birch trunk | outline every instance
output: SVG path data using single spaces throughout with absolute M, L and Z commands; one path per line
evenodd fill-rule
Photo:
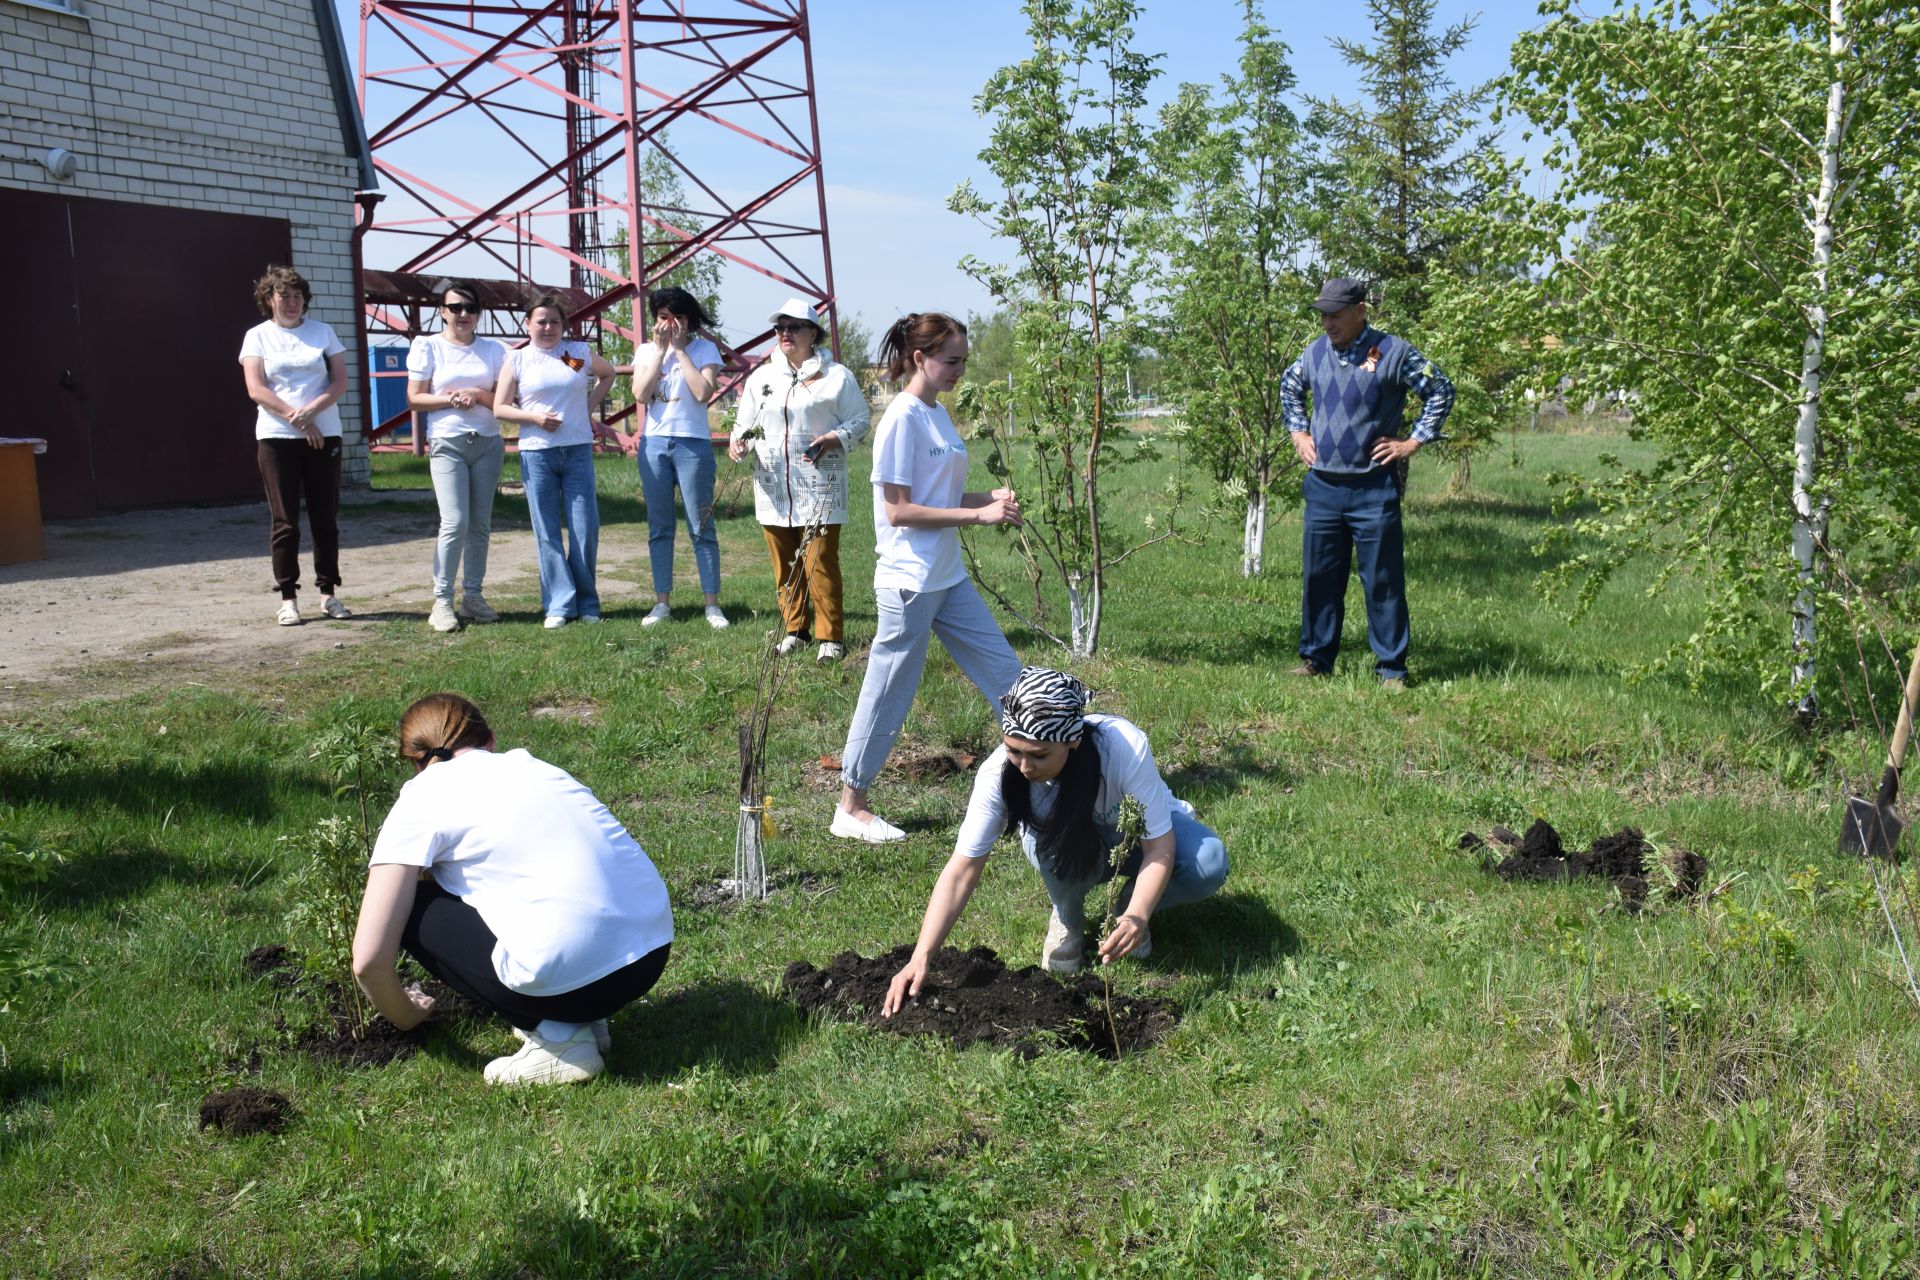
M 1263 574 L 1264 539 L 1266 530 L 1268 497 L 1263 489 L 1249 501 L 1246 513 L 1243 534 L 1243 554 L 1242 569 L 1243 577 L 1257 577 Z

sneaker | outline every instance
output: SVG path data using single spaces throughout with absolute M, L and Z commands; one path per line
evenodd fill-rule
M 666 603 L 657 603 L 653 608 L 641 621 L 642 627 L 650 627 L 669 619 L 671 615 L 669 607 Z
M 838 661 L 844 658 L 845 652 L 844 646 L 840 642 L 824 641 L 819 646 L 816 661 L 822 663 Z
M 1323 677 L 1330 674 L 1327 670 L 1316 667 L 1311 662 L 1303 661 L 1298 665 L 1290 670 L 1289 674 L 1296 677 Z
M 1386 676 L 1381 678 L 1381 688 L 1388 693 L 1397 694 L 1406 692 L 1408 687 L 1406 676 Z
M 281 626 L 294 626 L 301 625 L 303 620 L 299 611 L 297 601 L 293 599 L 283 599 L 280 605 L 276 617 L 277 624 Z
M 715 630 L 726 629 L 730 626 L 730 622 L 719 606 L 715 605 L 707 605 L 704 609 L 705 621 Z
M 457 609 L 457 614 L 464 617 L 477 624 L 488 624 L 498 622 L 499 615 L 478 592 L 467 592 L 463 597 Z
M 1042 949 L 1041 966 L 1049 972 L 1061 975 L 1070 975 L 1082 969 L 1085 941 L 1083 928 L 1070 929 L 1060 918 L 1056 909 L 1050 912 Z
M 335 596 L 330 594 L 321 596 L 321 611 L 326 618 L 341 620 L 353 617 L 352 611 Z
M 603 1057 L 611 1050 L 612 1042 L 609 1019 L 601 1019 L 588 1024 L 596 1047 Z M 510 1027 L 512 1034 L 524 1045 L 532 1039 L 532 1034 L 517 1027 Z
M 803 647 L 805 642 L 797 633 L 787 633 L 776 647 L 777 654 L 785 656 L 792 653 Z
M 436 599 L 432 607 L 428 621 L 430 627 L 437 632 L 451 632 L 459 630 L 460 622 L 451 603 Z
M 836 806 L 829 831 L 834 836 L 859 840 L 869 843 L 886 843 L 906 839 L 906 833 L 876 815 L 870 820 L 864 822 Z
M 563 628 L 569 621 L 565 616 L 551 615 L 544 618 L 543 625 L 545 629 L 554 630 Z
M 601 615 L 582 615 L 576 621 L 586 625 L 597 625 L 601 623 L 602 619 Z
M 524 1042 L 516 1054 L 491 1060 L 484 1069 L 484 1078 L 488 1083 L 505 1085 L 574 1083 L 588 1080 L 604 1071 L 604 1063 L 591 1027 L 583 1025 L 569 1040 L 562 1042 L 545 1041 L 536 1034 L 520 1032 Z

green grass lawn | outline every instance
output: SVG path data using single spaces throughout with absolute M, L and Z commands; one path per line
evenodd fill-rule
M 881 778 L 874 803 L 913 837 L 900 846 L 860 847 L 824 835 L 835 783 L 815 762 L 840 750 L 860 668 L 790 664 L 771 741 L 776 871 L 810 875 L 762 907 L 693 910 L 690 890 L 731 870 L 735 740 L 772 610 L 770 573 L 744 488 L 723 501 L 724 634 L 689 619 L 642 631 L 640 603 L 554 634 L 520 621 L 439 638 L 414 621 L 300 667 L 232 682 L 45 709 L 0 728 L 0 828 L 66 855 L 48 879 L 3 892 L 5 936 L 75 962 L 71 986 L 38 986 L 0 1018 L 0 1274 L 11 1276 L 526 1275 L 1911 1276 L 1920 1178 L 1916 1015 L 1861 865 L 1834 855 L 1840 782 L 1876 771 L 1874 740 L 1838 727 L 1807 737 L 1735 689 L 1623 676 L 1687 639 L 1700 619 L 1697 596 L 1643 597 L 1644 577 L 1614 584 L 1589 622 L 1570 627 L 1532 591 L 1535 540 L 1553 519 L 1546 476 L 1635 445 L 1593 434 L 1524 436 L 1475 465 L 1476 497 L 1443 501 L 1436 469 L 1419 459 L 1408 519 L 1414 688 L 1394 698 L 1373 683 L 1356 588 L 1335 678 L 1291 680 L 1298 623 L 1298 520 L 1276 521 L 1264 580 L 1238 577 L 1238 517 L 1139 554 L 1113 576 L 1102 657 L 1078 668 L 1109 709 L 1144 725 L 1174 786 L 1225 839 L 1235 868 L 1222 896 L 1156 918 L 1154 958 L 1118 966 L 1117 987 L 1172 997 L 1185 1013 L 1170 1041 L 1115 1064 L 1064 1052 L 1028 1060 L 803 1019 L 779 995 L 785 965 L 910 941 L 971 781 Z M 446 687 L 477 698 L 500 736 L 578 774 L 632 829 L 676 893 L 675 957 L 655 995 L 617 1017 L 609 1074 L 585 1088 L 504 1092 L 482 1084 L 479 1066 L 512 1046 L 504 1026 L 445 1020 L 420 1055 L 381 1069 L 325 1067 L 291 1047 L 310 1007 L 243 968 L 250 948 L 289 939 L 291 837 L 341 808 L 306 744 L 350 715 L 390 722 L 412 697 Z M 1628 915 L 1604 884 L 1507 885 L 1455 847 L 1460 833 L 1539 816 L 1582 845 L 1627 823 L 1708 858 L 1711 899 Z M 953 940 L 1033 962 L 1047 911 L 1037 877 L 1004 845 Z M 971 686 L 936 652 L 901 749 L 985 752 L 995 735 Z M 240 1082 L 285 1092 L 297 1113 L 281 1135 L 236 1139 L 196 1127 L 201 1095 Z M 844 548 L 854 653 L 872 636 L 868 498 L 858 493 Z M 611 458 L 600 472 L 607 521 L 642 519 L 632 463 Z M 425 487 L 424 463 L 382 456 L 376 487 Z M 979 538 L 989 573 L 1019 594 L 1002 542 Z M 1016 629 L 1028 660 L 1060 659 Z

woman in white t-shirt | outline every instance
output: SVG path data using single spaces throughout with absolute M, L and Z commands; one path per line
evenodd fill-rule
M 297 601 L 300 539 L 298 520 L 304 498 L 313 545 L 315 580 L 325 618 L 345 619 L 352 613 L 335 595 L 340 583 L 338 513 L 342 451 L 342 428 L 337 403 L 348 387 L 344 347 L 329 325 L 306 315 L 313 291 L 302 275 L 287 266 L 273 266 L 254 285 L 254 300 L 267 321 L 247 331 L 239 356 L 249 397 L 256 405 L 256 453 L 270 512 L 270 556 L 280 603 L 275 620 L 284 627 L 302 623 Z
M 510 1022 L 524 1043 L 517 1052 L 488 1063 L 485 1080 L 501 1084 L 577 1082 L 600 1074 L 611 1041 L 606 1019 L 653 988 L 668 960 L 673 929 L 667 890 L 646 854 L 601 802 L 569 774 L 518 749 L 496 755 L 493 734 L 477 707 L 459 694 L 439 693 L 416 701 L 400 719 L 400 754 L 416 768 L 381 828 L 373 853 L 353 946 L 355 978 L 377 1010 L 404 1031 L 432 1013 L 432 998 L 402 984 L 394 966 L 401 947 L 448 986 Z
M 866 798 L 908 715 L 923 671 L 930 637 L 937 635 L 952 658 L 999 714 L 999 697 L 1019 672 L 1021 663 L 968 578 L 956 532 L 960 526 L 1019 524 L 1020 508 L 1013 489 L 967 492 L 968 453 L 938 395 L 953 389 L 965 371 L 968 349 L 965 326 L 947 314 L 918 312 L 894 322 L 882 340 L 880 354 L 891 381 L 907 383 L 887 408 L 874 434 L 873 509 L 878 561 L 874 580 L 878 622 L 861 690 L 843 753 L 843 790 L 830 827 L 833 835 L 876 843 L 903 839 L 905 832 L 871 812 Z
M 533 297 L 525 311 L 529 345 L 511 350 L 503 362 L 492 403 L 497 419 L 519 423 L 518 455 L 535 536 L 545 628 L 556 629 L 575 619 L 589 624 L 601 621 L 596 571 L 599 518 L 593 448 L 595 437 L 618 438 L 592 415 L 591 407 L 601 403 L 612 383 L 615 369 L 584 342 L 563 340 L 566 312 L 559 298 L 549 293 Z
M 482 596 L 494 498 L 504 459 L 504 442 L 491 405 L 507 350 L 499 341 L 475 335 L 481 309 L 477 285 L 467 281 L 443 280 L 435 284 L 443 326 L 441 333 L 414 338 L 408 353 L 408 407 L 425 414 L 431 477 L 441 517 L 434 559 L 434 601 L 428 624 L 438 632 L 457 631 L 461 615 L 477 623 L 494 623 L 499 617 Z M 464 568 L 463 589 L 457 608 L 453 586 Z
M 649 627 L 669 618 L 674 546 L 674 490 L 678 488 L 705 602 L 704 616 L 711 627 L 724 630 L 730 623 L 718 603 L 720 576 L 713 496 L 716 469 L 707 407 L 719 390 L 718 374 L 723 361 L 718 346 L 704 335 L 716 324 L 699 300 L 683 288 L 668 286 L 650 292 L 647 306 L 653 321 L 652 342 L 638 347 L 632 371 L 634 400 L 648 407 L 637 461 L 649 526 L 649 558 L 656 605 L 641 621 Z
M 893 980 L 881 1011 L 888 1017 L 921 991 L 929 959 L 944 942 L 978 884 L 988 852 L 1008 827 L 1017 828 L 1028 859 L 1039 873 L 1052 905 L 1040 961 L 1049 971 L 1068 975 L 1082 967 L 1085 939 L 1087 893 L 1114 875 L 1130 877 L 1116 902 L 1117 918 L 1097 951 L 1102 964 L 1129 954 L 1145 959 L 1152 951 L 1149 921 L 1157 910 L 1194 901 L 1215 893 L 1228 877 L 1228 857 L 1218 835 L 1195 819 L 1191 806 L 1171 796 L 1142 730 L 1122 717 L 1086 714 L 1091 695 L 1082 682 L 1056 670 L 1027 666 L 1002 699 L 1003 743 L 982 763 L 953 853 L 933 888 L 913 954 Z M 1140 845 L 1117 869 L 1110 864 L 1121 837 L 1119 822 L 1122 802 L 1131 797 L 1144 811 Z

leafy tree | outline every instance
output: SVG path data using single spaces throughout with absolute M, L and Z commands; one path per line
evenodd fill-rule
M 1583 608 L 1620 564 L 1645 553 L 1664 566 L 1655 588 L 1680 569 L 1701 573 L 1711 585 L 1710 613 L 1699 635 L 1671 657 L 1701 666 L 1736 662 L 1812 715 L 1822 663 L 1847 662 L 1873 608 L 1910 598 L 1920 495 L 1920 433 L 1914 391 L 1920 340 L 1920 21 L 1912 4 L 1728 0 L 1703 15 L 1677 0 L 1589 19 L 1552 0 L 1544 27 L 1519 39 L 1502 93 L 1506 109 L 1555 139 L 1533 176 L 1510 164 L 1491 212 L 1497 236 L 1527 241 L 1543 271 L 1531 299 L 1546 327 L 1571 342 L 1586 385 L 1630 392 L 1636 433 L 1663 446 L 1656 464 L 1570 485 L 1569 496 L 1597 499 L 1601 514 L 1572 522 L 1562 540 L 1578 549 L 1559 581 L 1578 584 Z M 1854 627 L 1815 631 L 1821 603 L 1845 605 Z
M 1150 162 L 1150 131 L 1142 118 L 1158 55 L 1141 54 L 1131 46 L 1138 5 L 1131 0 L 1025 0 L 1033 56 L 995 72 L 976 101 L 977 110 L 994 119 L 991 144 L 979 156 L 1003 187 L 1003 196 L 990 201 L 964 183 L 949 202 L 954 211 L 978 218 L 1015 248 L 1013 263 L 993 266 L 970 257 L 960 264 L 1016 315 L 1014 389 L 982 396 L 991 433 L 1003 432 L 1008 399 L 1021 425 L 1021 449 L 1000 435 L 990 435 L 994 465 L 1021 494 L 1027 522 L 1021 538 L 1037 583 L 1043 561 L 1064 586 L 1070 613 L 1070 649 L 1082 657 L 1098 650 L 1108 569 L 1159 534 L 1117 553 L 1100 490 L 1101 471 L 1113 461 L 1116 404 L 1140 331 L 1139 306 L 1147 260 L 1147 212 L 1157 198 Z
M 1255 5 L 1247 4 L 1238 77 L 1224 79 L 1222 102 L 1216 103 L 1204 86 L 1186 85 L 1162 115 L 1157 158 L 1173 196 L 1168 216 L 1157 224 L 1168 323 L 1156 337 L 1166 389 L 1180 400 L 1195 452 L 1245 509 L 1241 570 L 1247 577 L 1261 574 L 1270 495 L 1297 464 L 1279 400 L 1280 377 L 1319 330 L 1306 306 L 1312 287 L 1297 268 L 1310 241 L 1301 127 L 1284 100 L 1295 84 L 1285 45 L 1263 24 Z
M 834 351 L 835 360 L 862 376 L 873 362 L 874 336 L 861 314 L 842 312 L 838 317 L 839 348 Z

